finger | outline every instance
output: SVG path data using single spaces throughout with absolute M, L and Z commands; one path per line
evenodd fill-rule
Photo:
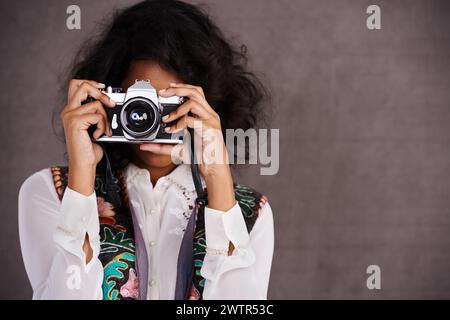
M 114 101 L 96 87 L 92 85 L 87 82 L 83 82 L 74 93 L 67 106 L 69 109 L 73 109 L 79 107 L 82 103 L 84 101 L 90 96 L 99 101 L 103 104 L 110 107 L 114 107 L 115 105 Z
M 97 123 L 97 127 L 94 132 L 93 134 L 93 138 L 96 139 L 97 139 L 103 135 L 103 134 L 107 134 L 107 122 L 102 116 L 102 119 Z
M 112 136 L 112 131 L 110 127 L 110 122 L 108 118 L 107 114 L 102 104 L 98 101 L 93 101 L 95 102 L 88 103 L 84 105 L 79 108 L 66 111 L 65 110 L 62 114 L 62 118 L 76 116 L 74 117 L 79 116 L 87 114 L 100 114 L 104 119 L 106 126 L 105 132 L 108 136 Z
M 104 105 L 110 107 L 115 107 L 115 102 L 108 96 L 98 88 L 87 82 L 82 82 L 73 95 L 72 100 L 74 101 L 75 107 L 79 106 L 82 102 L 86 100 L 89 96 L 99 101 Z
M 166 155 L 170 155 L 172 151 L 172 150 L 175 146 L 174 145 L 155 143 L 147 143 L 145 144 L 141 144 L 140 146 L 140 150 L 149 151 L 156 154 Z
M 105 133 L 110 136 L 112 135 L 112 131 L 110 127 L 110 122 L 104 107 L 101 102 L 97 101 L 95 101 L 83 105 L 79 108 L 73 110 L 72 112 L 73 112 L 77 115 L 87 114 L 92 113 L 97 113 L 101 114 L 104 118 L 106 125 L 106 131 Z
M 200 103 L 204 104 L 205 108 L 210 111 L 210 112 L 215 113 L 214 109 L 212 108 L 206 100 L 206 99 L 203 88 L 199 86 L 195 86 L 187 84 L 177 83 L 171 83 L 170 86 L 172 88 L 183 88 L 195 90 L 199 93 L 202 99 L 201 99 Z
M 184 115 L 183 117 L 178 120 L 176 124 L 169 126 L 164 129 L 166 133 L 174 133 L 179 132 L 189 127 L 190 128 L 194 128 L 195 126 L 195 121 L 200 122 L 202 121 L 198 119 L 187 115 Z
M 104 131 L 104 130 L 106 126 L 105 121 L 102 115 L 98 113 L 88 113 L 90 114 L 77 115 L 73 116 L 71 120 L 72 125 L 75 125 L 78 129 L 85 130 L 89 129 L 90 126 L 96 125 L 99 130 L 105 132 Z
M 68 100 L 70 100 L 74 93 L 83 82 L 86 82 L 92 85 L 97 88 L 102 89 L 106 88 L 105 84 L 97 82 L 92 80 L 72 79 L 69 83 L 68 96 Z
M 212 116 L 212 114 L 206 110 L 203 106 L 195 101 L 191 100 L 190 100 L 180 105 L 176 110 L 165 116 L 162 119 L 163 122 L 170 122 L 182 117 L 190 112 L 195 115 L 199 118 L 203 120 L 209 120 Z
M 177 84 L 171 84 L 171 87 L 165 89 L 159 90 L 159 95 L 163 97 L 168 97 L 176 95 L 177 96 L 182 96 L 190 98 L 188 100 L 193 100 L 199 103 L 205 107 L 210 113 L 215 113 L 214 109 L 207 102 L 202 89 L 201 93 L 198 91 L 201 89 L 197 89 L 191 88 L 194 86 L 188 87 L 183 87 Z
M 82 81 L 80 82 L 76 82 L 72 89 L 70 91 L 67 106 L 68 109 L 73 109 L 78 107 L 87 99 L 90 94 L 92 98 L 95 95 L 99 95 L 96 93 L 101 91 L 93 85 L 87 81 Z
M 64 109 L 63 108 L 63 112 L 70 109 L 73 109 L 71 102 L 73 101 L 73 98 L 75 93 L 84 82 L 91 84 L 95 87 L 99 87 L 99 89 L 100 89 L 106 85 L 104 85 L 91 80 L 89 80 L 72 79 L 69 83 L 69 86 L 67 99 L 67 103 Z
M 198 101 L 196 102 L 203 103 L 201 102 L 206 103 L 205 98 L 205 97 L 200 94 L 197 90 L 191 88 L 183 87 L 168 87 L 170 88 L 163 89 L 158 92 L 160 96 L 164 97 L 177 96 L 183 97 L 187 97 L 191 100 Z
M 106 126 L 106 122 L 104 118 L 101 114 L 97 113 L 93 114 L 86 114 L 82 115 L 74 116 L 72 120 L 74 122 L 79 123 L 79 125 L 80 129 L 87 130 L 90 126 L 95 125 L 97 126 L 96 130 L 94 131 L 93 138 L 96 139 L 100 137 L 105 131 Z
M 198 86 L 191 85 L 182 83 L 170 83 L 170 87 L 182 88 L 182 87 L 186 88 L 193 89 L 199 92 L 200 95 L 204 98 L 205 98 L 205 95 L 202 87 Z
M 101 102 L 97 100 L 82 105 L 82 107 L 71 110 L 74 114 L 79 115 L 91 113 L 98 113 L 102 108 L 104 111 L 104 108 Z

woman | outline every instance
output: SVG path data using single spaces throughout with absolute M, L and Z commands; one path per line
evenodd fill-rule
M 143 1 L 124 10 L 114 18 L 111 25 L 93 44 L 89 44 L 79 54 L 71 75 L 66 104 L 60 114 L 64 129 L 69 167 L 55 167 L 37 172 L 24 182 L 19 195 L 19 222 L 21 245 L 25 265 L 36 299 L 266 299 L 273 249 L 273 225 L 271 208 L 263 196 L 244 186 L 234 184 L 228 162 L 200 162 L 201 185 L 207 190 L 207 204 L 195 203 L 196 193 L 189 164 L 176 164 L 172 156 L 186 150 L 166 144 L 99 144 L 93 141 L 100 136 L 113 134 L 104 108 L 114 108 L 115 104 L 103 91 L 105 84 L 126 89 L 138 79 L 148 79 L 162 97 L 183 96 L 189 100 L 164 119 L 164 123 L 176 123 L 165 129 L 170 133 L 194 127 L 194 122 L 201 122 L 202 130 L 195 129 L 195 139 L 203 144 L 214 142 L 215 150 L 223 150 L 227 159 L 223 135 L 225 129 L 246 129 L 256 126 L 265 92 L 257 78 L 245 69 L 245 53 L 234 50 L 208 16 L 197 7 L 180 1 Z M 204 132 L 222 132 L 214 140 Z

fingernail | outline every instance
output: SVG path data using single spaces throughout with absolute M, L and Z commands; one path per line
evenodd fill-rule
M 168 119 L 169 119 L 169 115 L 166 115 L 162 117 L 162 120 L 165 121 Z
M 177 85 L 176 83 L 170 83 L 170 86 L 173 87 Z
M 115 106 L 116 105 L 115 101 L 110 98 L 109 100 L 112 106 Z
M 101 83 L 97 83 L 97 87 L 100 88 L 104 88 L 107 86 L 105 84 Z
M 165 130 L 165 132 L 170 132 L 171 131 L 171 127 L 167 127 L 163 130 Z
M 163 93 L 167 90 L 166 89 L 163 89 L 159 90 L 159 93 Z

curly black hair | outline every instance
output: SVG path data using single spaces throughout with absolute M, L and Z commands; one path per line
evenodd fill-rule
M 121 10 L 114 15 L 112 21 L 99 36 L 86 43 L 77 54 L 69 78 L 93 80 L 119 88 L 132 62 L 138 60 L 154 61 L 166 70 L 175 74 L 184 82 L 202 87 L 207 100 L 220 117 L 223 130 L 256 128 L 265 115 L 263 106 L 269 97 L 268 91 L 259 79 L 251 72 L 247 71 L 247 55 L 245 46 L 234 46 L 211 19 L 207 12 L 200 7 L 177 0 L 147 0 Z M 127 162 L 126 146 L 117 144 L 109 147 L 114 159 L 113 164 L 123 167 Z

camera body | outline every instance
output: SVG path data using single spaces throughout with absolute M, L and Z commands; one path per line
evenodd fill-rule
M 110 124 L 112 131 L 112 137 L 104 135 L 96 141 L 135 143 L 146 143 L 150 142 L 176 144 L 183 142 L 183 132 L 171 134 L 164 131 L 165 127 L 173 125 L 176 121 L 169 123 L 164 123 L 161 121 L 162 117 L 177 109 L 187 99 L 178 96 L 166 97 L 158 96 L 156 89 L 146 80 L 136 80 L 134 84 L 128 88 L 125 94 L 121 88 L 107 87 L 104 93 L 110 97 L 117 105 L 113 108 L 105 108 Z

